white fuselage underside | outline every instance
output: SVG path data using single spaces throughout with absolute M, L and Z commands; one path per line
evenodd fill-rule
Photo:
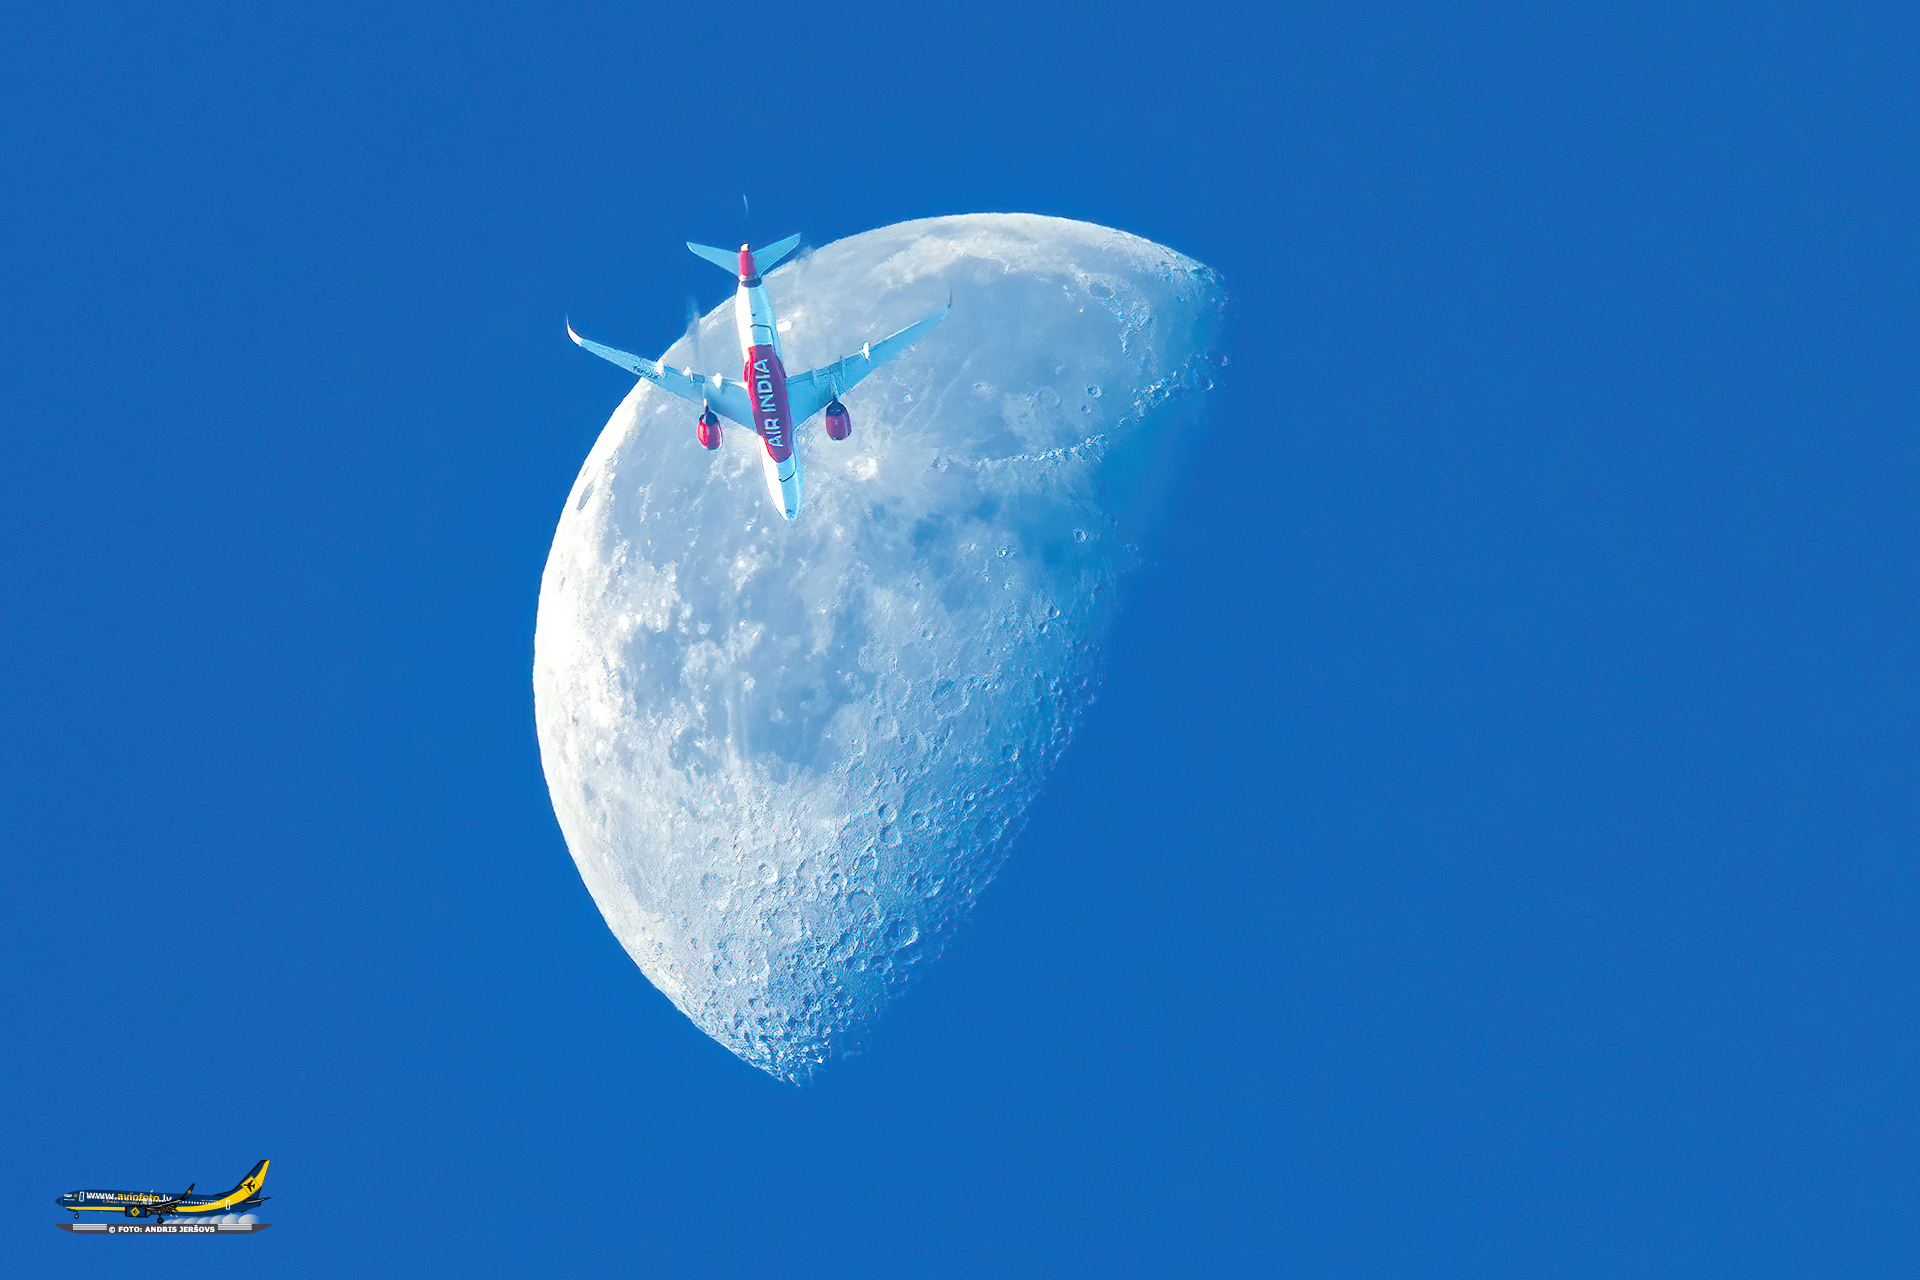
M 763 283 L 757 281 L 750 285 L 742 280 L 736 294 L 735 318 L 744 366 L 752 360 L 755 346 L 768 346 L 782 359 L 777 322 Z M 770 495 L 787 520 L 797 518 L 802 492 L 797 423 L 787 422 L 785 427 L 791 447 L 786 461 L 776 461 L 762 433 L 760 456 Z M 753 395 L 754 377 L 750 369 L 745 371 L 749 394 Z M 780 400 L 784 403 L 786 396 L 782 386 Z

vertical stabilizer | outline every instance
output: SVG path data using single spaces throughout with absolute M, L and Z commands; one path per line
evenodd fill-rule
M 253 1168 L 223 1199 L 229 1199 L 244 1193 L 250 1195 L 256 1193 L 264 1182 L 264 1177 L 269 1161 L 262 1159 Z

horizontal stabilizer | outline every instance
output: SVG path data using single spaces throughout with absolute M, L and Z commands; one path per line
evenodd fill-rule
M 737 251 L 730 251 L 686 241 L 688 249 L 697 255 L 711 262 L 737 277 L 739 260 Z
M 790 254 L 799 245 L 801 238 L 800 232 L 763 248 L 753 252 L 756 266 L 762 274 L 770 271 Z
M 801 235 L 797 233 L 754 252 L 754 263 L 758 272 L 765 273 L 785 259 L 800 243 Z M 737 276 L 739 271 L 740 259 L 738 252 L 726 250 L 693 242 L 685 242 L 692 252 Z

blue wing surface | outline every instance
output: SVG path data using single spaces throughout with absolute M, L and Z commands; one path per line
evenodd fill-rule
M 845 393 L 881 365 L 905 351 L 951 313 L 951 303 L 938 311 L 877 342 L 867 344 L 862 350 L 825 366 L 788 377 L 788 398 L 791 417 L 796 425 L 803 423 L 838 396 Z
M 692 403 L 709 405 L 718 413 L 741 425 L 753 427 L 754 410 L 743 385 L 718 376 L 681 370 L 585 339 L 572 330 L 569 322 L 567 328 L 570 338 L 584 349 Z

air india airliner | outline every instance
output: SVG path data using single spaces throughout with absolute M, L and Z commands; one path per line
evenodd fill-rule
M 950 314 L 952 303 L 893 334 L 831 364 L 796 375 L 785 373 L 780 350 L 780 330 L 761 278 L 799 245 L 798 233 L 755 252 L 743 243 L 737 253 L 688 242 L 691 251 L 738 276 L 734 315 L 745 366 L 740 381 L 690 368 L 677 369 L 584 339 L 567 325 L 568 334 L 579 346 L 700 407 L 695 434 L 700 445 L 711 451 L 722 447 L 722 417 L 752 429 L 759 438 L 764 471 L 773 502 L 790 522 L 798 516 L 802 495 L 801 470 L 796 435 L 798 427 L 823 411 L 826 434 L 834 441 L 845 441 L 851 433 L 853 419 L 839 398 L 883 363 L 904 351 Z

